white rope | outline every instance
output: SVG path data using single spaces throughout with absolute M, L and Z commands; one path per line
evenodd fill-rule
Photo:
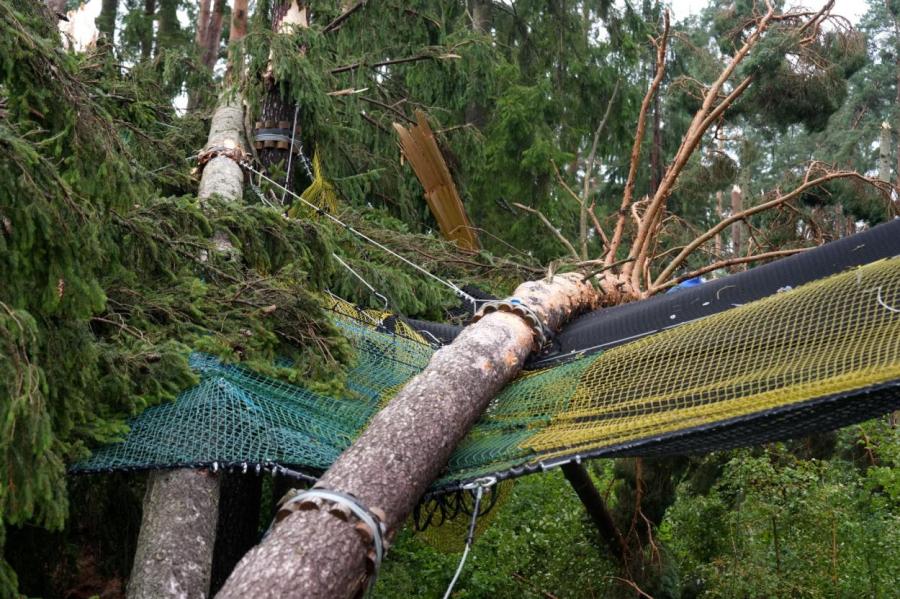
M 423 274 L 452 290 L 455 294 L 473 305 L 477 307 L 478 300 L 465 292 L 450 281 L 441 278 L 373 239 L 320 208 L 299 194 L 292 191 L 251 166 L 249 162 L 241 161 L 241 166 L 277 187 L 315 211 L 362 239 L 373 245 Z

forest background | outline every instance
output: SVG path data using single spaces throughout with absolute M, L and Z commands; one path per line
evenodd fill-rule
M 698 82 L 714 79 L 741 41 L 741 25 L 761 8 L 751 2 L 713 3 L 672 23 L 659 88 L 645 108 L 646 133 L 636 148 L 640 171 L 629 177 L 641 104 L 660 66 L 652 39 L 661 40 L 666 5 L 649 0 L 627 4 L 588 0 L 312 2 L 310 28 L 280 36 L 271 30 L 279 2 L 260 0 L 248 6 L 245 38 L 229 45 L 233 6 L 221 0 L 102 0 L 97 37 L 78 52 L 67 48 L 53 15 L 77 8 L 75 1 L 0 0 L 0 472 L 1 595 L 120 597 L 130 573 L 143 493 L 142 476 L 66 477 L 64 468 L 97 444 L 121 437 L 128 418 L 175 395 L 195 380 L 186 363 L 190 348 L 208 351 L 286 380 L 337 391 L 353 354 L 321 309 L 325 289 L 365 307 L 384 303 L 331 256 L 336 253 L 404 315 L 439 320 L 460 319 L 458 298 L 309 213 L 299 227 L 280 217 L 283 195 L 261 183 L 246 186 L 244 201 L 203 209 L 196 199 L 196 161 L 222 84 L 240 88 L 255 116 L 273 92 L 297 112 L 306 160 L 292 168 L 297 191 L 318 181 L 343 219 L 442 277 L 502 295 L 518 282 L 604 254 L 604 240 L 583 216 L 588 206 L 602 225 L 612 225 L 629 182 L 633 198 L 653 197 L 698 107 Z M 589 466 L 638 565 L 625 571 L 609 556 L 572 491 L 558 473 L 528 477 L 514 486 L 477 542 L 456 596 L 599 597 L 644 594 L 656 597 L 893 596 L 900 565 L 900 440 L 894 419 L 886 418 L 815 437 L 697 458 L 597 461 Z M 654 253 L 665 257 L 720 220 L 795 187 L 811 163 L 858 172 L 896 187 L 900 173 L 900 2 L 870 2 L 854 24 L 834 18 L 825 29 L 814 54 L 790 53 L 783 38 L 766 38 L 742 67 L 756 82 L 706 132 L 671 193 Z M 896 195 L 842 179 L 726 228 L 678 268 L 679 276 L 712 263 L 825 243 L 896 216 Z M 415 175 L 401 157 L 392 123 L 410 124 L 418 108 L 428 114 L 482 247 L 468 252 L 442 240 Z M 387 559 L 374 596 L 440 595 L 456 565 L 458 544 L 406 531 Z M 199 259 L 218 231 L 226 231 L 241 260 Z M 747 267 L 741 262 L 705 274 L 710 277 Z M 277 355 L 303 367 L 272 366 Z M 272 175 L 284 178 L 286 164 L 274 164 Z

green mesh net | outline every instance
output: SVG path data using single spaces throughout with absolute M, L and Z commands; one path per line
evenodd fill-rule
M 556 466 L 571 460 L 598 456 L 683 454 L 740 446 L 836 428 L 900 408 L 900 257 L 866 265 L 599 353 L 593 353 L 547 369 L 524 373 L 501 392 L 453 455 L 442 477 L 434 483 L 432 494 L 459 489 L 463 483 L 488 474 L 503 479 Z M 387 315 L 361 312 L 344 304 L 336 304 L 334 318 L 358 352 L 357 364 L 349 374 L 346 397 L 330 397 L 255 374 L 242 367 L 197 354 L 190 358 L 202 381 L 173 402 L 146 410 L 131 423 L 131 431 L 122 442 L 98 448 L 92 457 L 72 467 L 77 472 L 176 467 L 290 467 L 313 477 L 325 469 L 354 441 L 377 410 L 426 365 L 434 350 L 411 330 L 388 333 L 379 325 Z

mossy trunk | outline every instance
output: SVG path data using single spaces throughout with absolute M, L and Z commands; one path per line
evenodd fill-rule
M 506 312 L 493 312 L 465 329 L 451 344 L 435 353 L 425 370 L 411 380 L 321 478 L 316 487 L 352 495 L 380 517 L 386 529 L 386 540 L 392 539 L 425 491 L 445 466 L 454 449 L 499 390 L 517 375 L 534 346 L 533 331 L 520 316 Z M 226 583 L 218 597 L 272 597 L 337 598 L 354 596 L 367 585 L 367 576 L 372 567 L 372 543 L 367 527 L 336 505 L 316 503 L 317 508 L 291 512 L 275 526 L 264 542 L 245 556 Z M 515 295 L 538 315 L 548 328 L 555 331 L 568 317 L 597 305 L 597 292 L 578 275 L 568 274 L 547 281 L 527 283 L 517 289 Z

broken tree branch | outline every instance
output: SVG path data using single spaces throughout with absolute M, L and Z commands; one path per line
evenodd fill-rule
M 634 143 L 632 149 L 629 167 L 629 171 L 613 235 L 606 256 L 606 262 L 610 264 L 615 261 L 615 255 L 621 242 L 628 211 L 633 195 L 641 146 L 646 126 L 646 117 L 653 97 L 658 91 L 665 72 L 665 58 L 669 34 L 669 12 L 665 9 L 663 34 L 654 43 L 657 51 L 656 66 L 656 72 L 650 86 L 641 103 Z
M 537 215 L 542 222 L 557 238 L 567 249 L 572 255 L 575 260 L 580 260 L 582 259 L 572 243 L 564 236 L 540 210 L 523 205 L 519 203 L 513 202 L 512 205 L 521 210 Z

